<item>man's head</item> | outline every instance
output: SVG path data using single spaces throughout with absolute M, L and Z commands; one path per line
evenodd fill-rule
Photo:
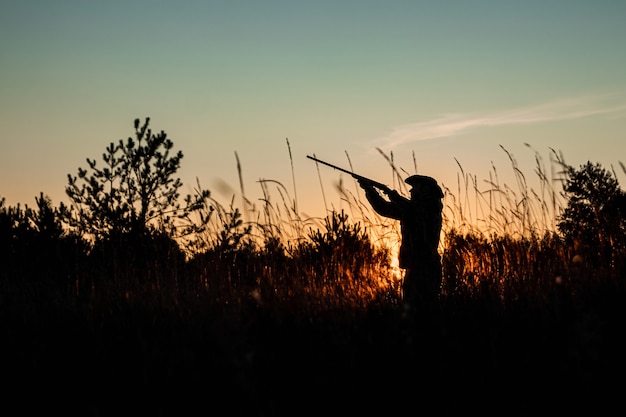
M 412 185 L 411 194 L 415 194 L 421 197 L 426 197 L 443 198 L 444 195 L 440 187 L 435 179 L 431 177 L 422 175 L 412 175 L 405 179 L 405 183 Z

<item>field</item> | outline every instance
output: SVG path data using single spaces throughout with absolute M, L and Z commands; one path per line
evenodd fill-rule
M 441 242 L 444 278 L 438 311 L 412 319 L 405 312 L 400 293 L 401 271 L 396 268 L 393 244 L 398 238 L 397 225 L 372 213 L 357 194 L 344 193 L 351 212 L 331 212 L 326 219 L 301 219 L 284 185 L 269 181 L 263 184 L 266 193 L 279 192 L 281 205 L 267 202 L 262 208 L 223 206 L 215 200 L 212 227 L 183 250 L 164 239 L 122 240 L 98 247 L 88 257 L 80 243 L 69 239 L 47 240 L 42 236 L 3 241 L 0 301 L 2 396 L 5 408 L 24 414 L 59 411 L 66 415 L 241 415 L 245 416 L 395 414 L 457 415 L 465 413 L 518 416 L 591 412 L 601 416 L 621 405 L 626 367 L 624 333 L 626 298 L 623 250 L 613 252 L 609 261 L 594 261 L 592 252 L 568 245 L 554 230 L 555 221 L 564 201 L 538 158 L 536 170 L 545 189 L 533 191 L 520 171 L 516 191 L 498 183 L 495 171 L 488 192 L 480 190 L 476 179 L 460 170 L 458 190 L 446 190 L 444 230 Z

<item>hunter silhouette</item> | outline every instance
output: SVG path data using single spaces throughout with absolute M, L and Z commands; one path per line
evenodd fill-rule
M 405 306 L 411 310 L 420 309 L 430 310 L 437 305 L 442 275 L 441 259 L 438 249 L 442 225 L 443 193 L 436 180 L 430 177 L 421 175 L 411 175 L 404 181 L 411 186 L 410 199 L 387 187 L 382 188 L 376 183 L 366 178 L 359 178 L 359 183 L 372 207 L 380 215 L 395 219 L 400 221 L 402 239 L 399 254 L 399 265 L 405 272 L 402 288 Z M 388 198 L 384 198 L 378 190 L 382 191 Z

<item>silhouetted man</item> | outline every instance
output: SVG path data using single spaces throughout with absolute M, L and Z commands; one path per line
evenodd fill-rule
M 377 213 L 383 216 L 395 219 L 400 221 L 402 239 L 399 254 L 399 267 L 405 270 L 403 285 L 403 295 L 405 306 L 412 310 L 419 309 L 431 309 L 437 305 L 442 276 L 441 259 L 438 249 L 442 225 L 443 193 L 436 180 L 430 177 L 421 175 L 411 175 L 404 181 L 411 186 L 410 199 L 400 195 L 397 191 L 388 189 L 380 190 L 388 196 L 386 200 L 371 181 L 363 180 L 359 181 L 369 202 Z

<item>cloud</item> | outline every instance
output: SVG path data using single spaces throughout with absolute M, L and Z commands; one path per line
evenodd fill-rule
M 431 120 L 400 125 L 393 128 L 389 134 L 379 140 L 380 146 L 393 147 L 411 142 L 458 136 L 473 128 L 552 122 L 552 121 L 569 120 L 600 115 L 606 115 L 626 112 L 626 105 L 623 94 L 608 94 L 606 95 L 597 95 L 558 100 L 527 107 L 507 110 L 485 114 L 456 114 L 444 115 Z

